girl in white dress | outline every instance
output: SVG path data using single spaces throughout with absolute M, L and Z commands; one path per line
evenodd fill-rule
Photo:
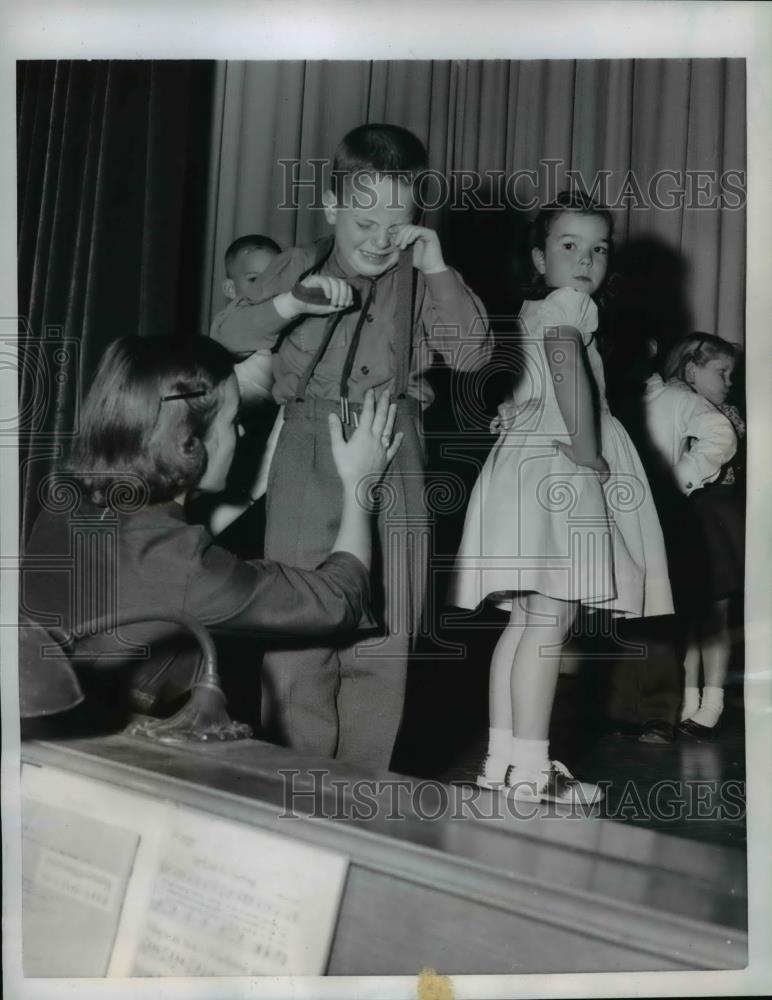
M 522 371 L 510 398 L 501 405 L 491 429 L 500 433 L 472 492 L 450 594 L 450 604 L 473 609 L 487 599 L 511 613 L 493 654 L 489 686 L 490 724 L 488 753 L 477 783 L 523 799 L 587 804 L 603 798 L 599 787 L 577 781 L 563 764 L 549 759 L 548 733 L 562 650 L 581 604 L 627 617 L 666 615 L 673 611 L 662 532 L 640 459 L 626 431 L 607 409 L 602 362 L 593 337 L 599 323 L 594 299 L 605 278 L 611 244 L 612 216 L 580 194 L 564 194 L 540 211 L 532 227 L 531 256 L 545 298 L 525 302 L 519 316 L 522 332 Z

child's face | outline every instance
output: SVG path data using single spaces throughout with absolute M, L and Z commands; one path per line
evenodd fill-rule
M 207 464 L 204 474 L 197 485 L 200 490 L 207 492 L 221 492 L 225 488 L 227 476 L 231 466 L 240 429 L 238 418 L 240 399 L 236 375 L 231 375 L 223 386 L 221 405 L 210 426 L 203 442 L 207 455 Z
M 730 357 L 718 356 L 701 365 L 690 362 L 686 367 L 686 380 L 697 393 L 715 405 L 720 405 L 724 403 L 730 390 L 734 368 L 734 362 Z
M 346 179 L 341 202 L 336 202 L 332 191 L 325 194 L 325 217 L 334 228 L 336 250 L 340 263 L 348 274 L 376 278 L 397 263 L 400 251 L 391 241 L 399 227 L 411 223 L 415 208 L 411 190 L 404 182 L 388 177 L 380 178 L 370 175 L 358 175 L 361 182 L 358 188 Z
M 255 283 L 259 275 L 263 273 L 277 255 L 274 251 L 263 248 L 250 250 L 246 249 L 238 253 L 231 266 L 231 277 L 226 279 L 223 286 L 226 297 L 233 299 L 250 296 Z
M 593 294 L 601 285 L 605 277 L 608 263 L 609 235 L 607 222 L 600 216 L 566 211 L 553 220 L 546 239 L 544 252 L 536 247 L 531 251 L 534 265 L 549 287 L 558 288 L 569 287 L 589 295 Z

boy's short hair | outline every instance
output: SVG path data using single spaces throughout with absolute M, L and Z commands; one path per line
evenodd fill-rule
M 278 254 L 282 252 L 280 247 L 272 238 L 259 234 L 251 234 L 239 237 L 230 244 L 225 253 L 225 268 L 227 277 L 232 278 L 232 267 L 238 254 L 244 251 L 264 250 Z
M 699 368 L 716 357 L 726 357 L 737 363 L 741 353 L 739 346 L 716 335 L 699 332 L 693 332 L 674 345 L 667 355 L 664 366 L 664 375 L 667 380 L 677 380 L 686 381 L 686 367 L 691 361 Z
M 64 470 L 77 485 L 83 497 L 99 506 L 108 506 L 111 494 L 128 489 L 137 497 L 137 505 L 170 501 L 195 486 L 205 471 L 207 458 L 203 441 L 221 405 L 223 385 L 233 373 L 233 358 L 222 345 L 202 335 L 180 344 L 163 337 L 126 336 L 112 343 L 104 354 L 83 406 L 80 431 L 73 444 Z
M 412 132 L 399 126 L 380 123 L 369 123 L 355 128 L 346 134 L 335 151 L 331 181 L 331 189 L 337 198 L 342 192 L 344 180 L 355 173 L 365 173 L 395 176 L 411 185 L 416 181 L 418 175 L 427 169 L 428 159 L 424 145 Z

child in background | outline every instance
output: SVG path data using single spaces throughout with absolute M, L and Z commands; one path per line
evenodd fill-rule
M 281 425 L 281 416 L 273 402 L 273 361 L 272 340 L 256 345 L 256 349 L 234 365 L 241 400 L 240 413 L 241 429 L 235 458 L 229 479 L 228 498 L 194 494 L 189 501 L 187 513 L 190 520 L 206 524 L 213 535 L 220 536 L 250 508 L 264 497 L 273 453 Z M 231 302 L 213 318 L 209 334 L 216 340 L 222 325 L 232 313 L 247 306 L 258 278 L 281 252 L 280 246 L 271 238 L 260 234 L 249 234 L 237 238 L 227 248 L 224 258 L 226 277 L 223 282 L 223 293 Z M 240 531 L 234 530 L 222 539 L 222 544 L 245 556 L 262 556 L 262 537 L 264 530 L 264 512 L 260 503 L 260 517 Z
M 426 572 L 422 538 L 414 535 L 427 520 L 423 492 L 424 456 L 419 424 L 421 412 L 434 398 L 424 375 L 435 353 L 456 369 L 473 370 L 489 360 L 492 345 L 480 302 L 444 261 L 437 233 L 414 223 L 413 183 L 427 165 L 426 150 L 414 134 L 394 125 L 368 124 L 347 133 L 336 151 L 330 188 L 324 193 L 325 217 L 335 236 L 280 255 L 255 284 L 250 303 L 225 315 L 214 336 L 235 353 L 276 343 L 274 399 L 285 406 L 284 421 L 271 470 L 267 500 L 266 556 L 315 567 L 337 527 L 340 488 L 333 474 L 327 423 L 337 413 L 352 431 L 367 389 L 390 390 L 397 407 L 397 431 L 404 433 L 403 445 L 386 481 L 388 502 L 379 515 L 379 566 L 373 577 L 386 632 L 367 643 L 316 643 L 315 648 L 274 649 L 265 655 L 263 670 L 263 718 L 267 734 L 294 748 L 372 768 L 388 768 L 402 712 L 410 641 L 419 629 Z
M 232 314 L 248 306 L 258 279 L 281 252 L 279 245 L 269 237 L 261 235 L 245 235 L 234 240 L 227 249 L 225 255 L 226 278 L 223 283 L 223 292 L 231 302 L 215 316 L 210 329 L 210 336 L 217 340 L 221 329 Z M 235 367 L 243 408 L 272 401 L 273 376 L 271 351 L 275 338 L 267 338 L 262 343 L 256 338 L 249 353 Z
M 502 790 L 518 799 L 588 805 L 602 797 L 599 787 L 577 781 L 563 764 L 549 759 L 549 727 L 563 646 L 581 605 L 631 617 L 669 614 L 672 604 L 662 533 L 639 457 L 622 425 L 610 414 L 605 400 L 603 367 L 594 338 L 599 316 L 593 297 L 605 281 L 613 226 L 610 214 L 580 194 L 565 193 L 538 213 L 531 232 L 531 259 L 537 274 L 537 299 L 525 302 L 521 311 L 524 369 L 510 400 L 501 405 L 492 429 L 500 432 L 471 496 L 449 602 L 461 607 L 476 608 L 485 598 L 510 611 L 510 620 L 494 651 L 489 678 L 490 726 L 488 752 L 477 784 Z
M 652 441 L 671 470 L 677 487 L 689 498 L 685 517 L 667 535 L 672 548 L 673 576 L 679 614 L 687 629 L 688 646 L 684 663 L 685 685 L 679 733 L 696 738 L 711 734 L 723 711 L 723 691 L 731 649 L 728 625 L 729 597 L 742 591 L 744 538 L 742 500 L 731 459 L 735 456 L 738 437 L 744 436 L 744 424 L 735 408 L 725 406 L 738 353 L 736 346 L 714 335 L 693 333 L 669 352 L 665 366 L 666 383 L 654 376 L 646 392 L 647 422 Z M 698 685 L 700 662 L 705 675 L 701 699 Z

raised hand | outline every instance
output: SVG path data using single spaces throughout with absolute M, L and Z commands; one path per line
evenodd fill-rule
M 413 265 L 425 274 L 437 273 L 447 270 L 447 266 L 444 261 L 438 235 L 435 231 L 424 227 L 408 224 L 398 226 L 394 226 L 390 234 L 392 243 L 402 251 L 406 250 L 409 246 L 413 246 Z
M 353 289 L 344 279 L 323 275 L 310 275 L 297 284 L 293 290 L 276 296 L 273 301 L 276 309 L 283 318 L 290 320 L 303 314 L 328 315 L 349 308 L 353 303 Z
M 396 405 L 390 402 L 390 393 L 386 390 L 381 393 L 376 403 L 374 390 L 370 389 L 365 395 L 358 425 L 347 442 L 344 437 L 342 424 L 337 414 L 329 414 L 329 424 L 333 457 L 339 474 L 345 486 L 356 485 L 364 476 L 382 474 L 399 449 L 403 436 L 402 432 L 397 433 L 392 441 L 393 429 L 396 416 Z

